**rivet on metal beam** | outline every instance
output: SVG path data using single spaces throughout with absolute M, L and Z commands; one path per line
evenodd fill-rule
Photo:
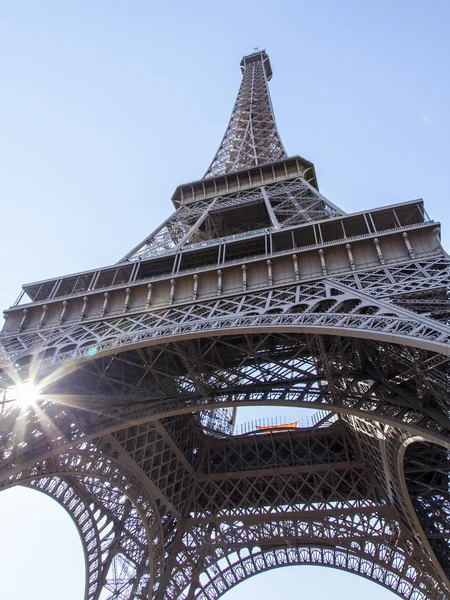
M 60 324 L 63 323 L 66 317 L 67 312 L 69 303 L 67 300 L 64 300 L 62 304 L 62 310 L 60 315 L 59 322 Z
M 130 299 L 131 295 L 131 290 L 130 288 L 126 288 L 126 295 L 124 304 L 123 308 L 123 312 L 125 312 L 128 310 L 129 306 Z
M 147 286 L 148 289 L 146 303 L 146 308 L 150 308 L 149 307 L 151 304 L 153 288 L 153 284 L 149 283 Z
M 241 270 L 242 268 L 242 287 L 243 291 L 246 291 L 247 289 L 247 269 L 246 265 L 242 265 Z
M 293 254 L 292 257 L 294 269 L 294 276 L 296 281 L 299 281 L 300 277 L 298 263 L 298 259 L 296 254 Z
M 176 281 L 175 279 L 171 279 L 170 282 L 170 289 L 169 300 L 169 304 L 173 304 L 175 297 L 175 289 Z
M 350 266 L 352 270 L 355 270 L 355 264 L 351 246 L 351 244 L 347 243 L 345 247 L 347 251 L 349 260 Z
M 433 230 L 433 234 L 434 234 L 438 243 L 438 246 L 441 247 L 441 244 L 440 227 L 435 227 Z
M 83 320 L 86 314 L 87 308 L 89 302 L 89 298 L 88 296 L 84 296 L 83 301 L 83 303 L 79 318 L 80 321 Z
M 320 250 L 318 251 L 320 259 L 322 271 L 324 276 L 328 275 L 327 274 L 327 269 L 324 256 L 324 252 L 322 249 L 318 249 Z
M 48 310 L 48 306 L 46 303 L 42 308 L 42 313 L 39 322 L 38 327 L 40 328 L 44 325 L 46 316 Z
M 199 278 L 198 274 L 194 274 L 193 278 L 194 282 L 193 287 L 193 300 L 196 300 L 198 295 L 198 282 Z
M 269 286 L 272 286 L 273 284 L 272 262 L 270 259 L 266 261 L 268 273 L 268 282 Z
M 381 250 L 379 240 L 378 238 L 374 238 L 374 240 L 373 240 L 377 253 L 380 263 L 380 264 L 384 265 L 385 263 L 384 257 Z
M 105 292 L 104 295 L 104 300 L 102 309 L 101 314 L 103 317 L 106 313 L 108 308 L 110 296 L 111 295 L 107 292 Z
M 23 315 L 20 323 L 18 329 L 19 333 L 24 328 L 28 318 L 30 310 L 27 308 L 26 307 L 23 311 Z
M 415 255 L 410 242 L 409 239 L 408 233 L 407 232 L 403 232 L 402 237 L 403 239 L 411 259 L 415 259 Z

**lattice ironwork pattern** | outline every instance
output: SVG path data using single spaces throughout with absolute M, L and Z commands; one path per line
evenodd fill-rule
M 236 171 L 256 165 L 263 164 L 287 157 L 277 129 L 268 87 L 268 82 L 272 75 L 268 54 L 264 52 L 258 52 L 244 58 L 241 63 L 243 77 L 241 85 L 228 127 L 216 155 L 206 173 L 205 178 L 210 177 L 224 173 Z
M 440 226 L 429 218 L 420 200 L 347 215 L 319 192 L 312 164 L 298 157 L 287 158 L 276 128 L 268 88 L 272 72 L 267 53 L 259 51 L 242 59 L 243 80 L 229 125 L 218 152 L 203 180 L 178 187 L 173 199 L 176 212 L 114 266 L 25 285 L 19 301 L 8 310 L 0 341 L 0 490 L 16 485 L 33 487 L 57 500 L 70 514 L 82 536 L 87 564 L 85 599 L 214 600 L 249 576 L 282 566 L 310 564 L 336 567 L 369 578 L 408 600 L 445 600 L 450 597 L 449 393 L 450 389 L 450 260 L 440 244 Z M 304 425 L 234 429 L 239 406 L 268 406 L 313 408 L 321 415 Z M 22 385 L 34 392 L 24 403 Z

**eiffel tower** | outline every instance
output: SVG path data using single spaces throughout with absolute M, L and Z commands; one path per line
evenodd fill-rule
M 314 165 L 300 156 L 287 156 L 277 129 L 267 85 L 273 74 L 266 51 L 258 51 L 241 59 L 242 81 L 226 133 L 203 179 L 179 186 L 171 198 L 176 211 L 142 242 L 113 266 L 24 285 L 20 298 L 5 313 L 6 321 L 1 336 L 0 490 L 19 485 L 37 489 L 58 501 L 73 518 L 83 541 L 86 563 L 86 599 L 215 600 L 241 581 L 263 571 L 286 565 L 323 565 L 346 570 L 375 581 L 407 600 L 444 600 L 450 597 L 449 407 L 450 305 L 447 293 L 450 261 L 440 242 L 440 225 L 429 218 L 420 199 L 346 215 L 319 192 Z M 291 423 L 265 424 L 238 432 L 234 426 L 237 406 L 309 407 L 312 416 L 302 428 Z

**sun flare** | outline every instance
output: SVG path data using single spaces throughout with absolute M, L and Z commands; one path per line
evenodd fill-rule
M 27 407 L 33 405 L 38 399 L 41 392 L 41 388 L 33 382 L 25 382 L 19 384 L 15 386 L 10 391 L 9 395 L 11 400 L 16 401 L 19 405 L 23 407 Z

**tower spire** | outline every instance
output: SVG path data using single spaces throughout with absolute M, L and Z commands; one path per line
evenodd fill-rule
M 268 84 L 272 76 L 272 71 L 268 55 L 265 51 L 259 51 L 244 57 L 240 64 L 243 75 L 241 84 L 227 129 L 217 152 L 204 177 L 207 178 L 286 158 L 287 156 L 277 129 Z

